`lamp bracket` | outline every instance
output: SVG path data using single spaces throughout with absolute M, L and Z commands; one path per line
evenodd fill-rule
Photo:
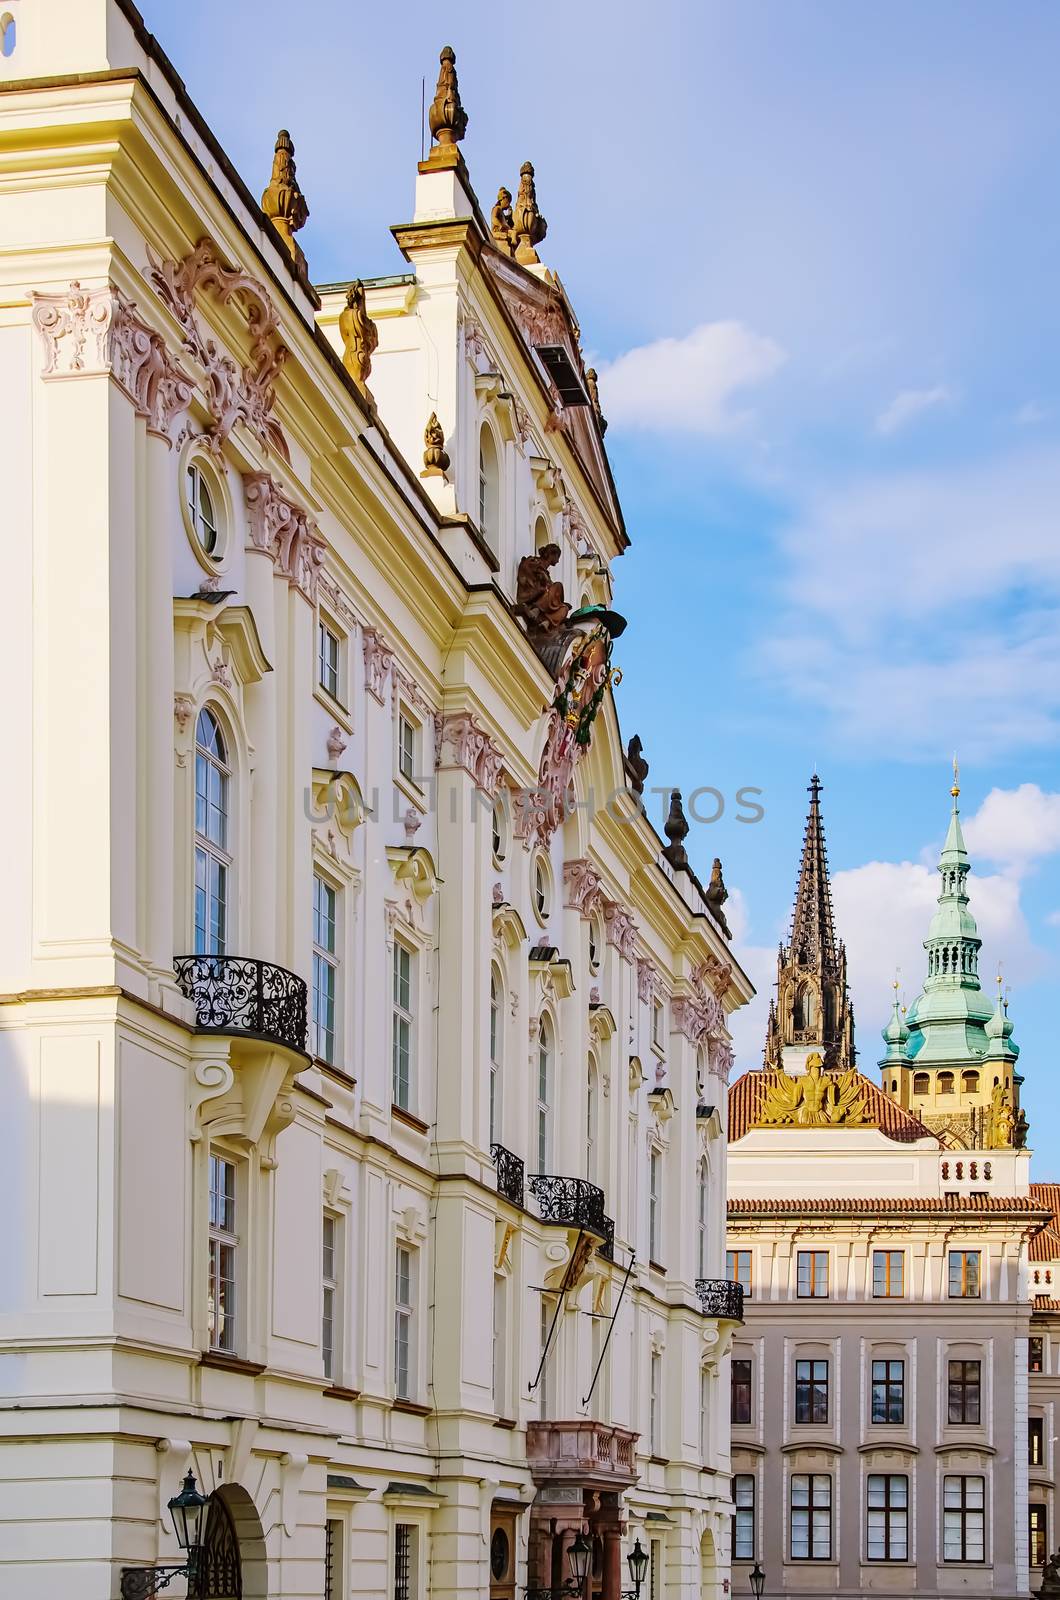
M 151 1567 L 125 1567 L 121 1569 L 120 1600 L 146 1600 L 168 1586 L 175 1578 L 191 1576 L 190 1564 L 180 1565 L 163 1565 Z

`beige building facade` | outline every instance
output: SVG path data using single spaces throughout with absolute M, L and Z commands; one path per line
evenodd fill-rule
M 1024 1125 L 1011 1116 L 1015 1052 L 1004 1006 L 984 1003 L 975 969 L 979 943 L 965 890 L 968 869 L 955 797 L 949 833 L 940 864 L 940 908 L 927 939 L 929 982 L 907 1021 L 896 999 L 878 1085 L 852 1065 L 852 1036 L 835 1027 L 843 1007 L 817 1009 L 817 1037 L 783 1040 L 783 1015 L 771 1026 L 766 1069 L 744 1073 L 729 1089 L 728 1269 L 745 1289 L 746 1318 L 732 1355 L 733 1583 L 739 1594 L 757 1562 L 768 1600 L 784 1595 L 1021 1596 L 1028 1594 L 1035 1546 L 1030 1497 L 1046 1493 L 1042 1475 L 1029 1487 L 1027 1455 L 1047 1407 L 1031 1376 L 1032 1262 L 1049 1213 L 1030 1184 Z M 841 968 L 832 923 L 818 782 L 814 780 L 791 940 L 780 960 L 791 965 L 781 991 L 798 996 Z M 907 1104 L 915 1080 L 915 1107 L 948 1102 L 930 1073 L 964 1081 L 971 1110 L 945 1127 L 931 1127 Z M 931 1032 L 939 1018 L 951 1034 L 941 1043 Z
M 585 1599 L 617 1600 L 636 1539 L 651 1556 L 644 1596 L 721 1596 L 729 1582 L 728 1349 L 742 1306 L 723 1269 L 729 1016 L 752 992 L 728 945 L 720 872 L 704 890 L 676 833 L 665 846 L 636 800 L 646 763 L 618 734 L 611 568 L 628 542 L 603 443 L 604 423 L 562 284 L 537 258 L 545 232 L 531 168 L 485 218 L 459 150 L 467 123 L 451 52 L 444 52 L 411 221 L 395 230 L 408 272 L 315 290 L 296 239 L 307 205 L 285 132 L 248 190 L 128 0 L 11 0 L 15 25 L 0 66 L 1 399 L 9 554 L 0 649 L 12 685 L 2 817 L 10 854 L 0 953 L 0 1089 L 7 1140 L 0 1343 L 0 1571 L 18 1600 L 115 1600 L 135 1570 L 180 1559 L 168 1503 L 189 1470 L 210 1500 L 193 1594 L 231 1600 L 514 1594 L 562 1586 L 578 1534 L 592 1545 Z

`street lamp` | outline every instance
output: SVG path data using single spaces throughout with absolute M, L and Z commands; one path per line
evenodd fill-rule
M 635 1542 L 634 1546 L 627 1556 L 627 1563 L 634 1586 L 632 1591 L 627 1592 L 626 1600 L 639 1600 L 640 1592 L 646 1575 L 649 1562 L 649 1554 L 642 1548 L 639 1536 Z
M 753 1570 L 749 1575 L 749 1581 L 752 1592 L 756 1600 L 761 1600 L 765 1584 L 765 1574 L 756 1560 Z
M 120 1600 L 147 1600 L 180 1576 L 191 1582 L 196 1576 L 209 1498 L 198 1491 L 194 1474 L 189 1469 L 179 1493 L 169 1500 L 168 1505 L 179 1547 L 187 1556 L 182 1564 L 167 1564 L 150 1567 L 124 1567 L 121 1573 Z

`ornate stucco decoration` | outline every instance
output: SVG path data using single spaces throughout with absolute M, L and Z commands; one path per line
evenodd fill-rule
M 531 471 L 535 490 L 550 512 L 557 513 L 563 509 L 567 501 L 562 472 L 558 466 L 545 457 L 530 457 Z
M 480 789 L 491 796 L 495 793 L 503 765 L 503 754 L 487 732 L 471 712 L 461 711 L 441 716 L 439 729 L 437 765 L 440 769 L 458 767 L 468 772 Z
M 606 941 L 618 950 L 623 959 L 631 963 L 635 958 L 637 934 L 637 926 L 630 912 L 618 902 L 605 899 L 603 904 Z
M 455 52 L 449 44 L 441 50 L 439 59 L 440 65 L 435 94 L 428 112 L 428 122 L 432 137 L 440 146 L 453 148 L 465 135 L 468 123 L 468 115 L 462 104 L 459 89 Z
M 370 398 L 367 382 L 371 369 L 372 359 L 379 342 L 378 328 L 367 312 L 365 286 L 361 280 L 356 280 L 349 287 L 344 308 L 340 314 L 338 326 L 343 345 L 343 364 L 357 387 L 366 398 Z
M 385 852 L 396 883 L 406 888 L 422 907 L 435 893 L 444 881 L 439 877 L 431 853 L 423 847 L 409 846 L 389 846 Z
M 649 957 L 636 957 L 638 998 L 643 1003 L 650 1004 L 660 990 L 661 980 L 659 970 L 655 962 Z
M 692 981 L 697 988 L 708 985 L 719 1002 L 727 992 L 731 981 L 733 969 L 731 963 L 720 961 L 711 954 L 694 971 Z
M 266 289 L 248 273 L 222 266 L 214 241 L 204 237 L 181 262 L 161 262 L 149 254 L 152 263 L 149 275 L 160 297 L 181 328 L 184 348 L 200 364 L 206 379 L 206 401 L 213 422 L 205 441 L 218 454 L 237 423 L 242 421 L 264 449 L 290 460 L 286 438 L 273 412 L 276 381 L 289 352 L 279 339 L 276 313 Z M 220 350 L 215 340 L 202 332 L 195 308 L 196 292 L 210 293 L 224 306 L 237 301 L 245 308 L 251 348 L 249 364 L 243 365 Z
M 299 270 L 306 272 L 305 256 L 293 235 L 304 226 L 309 216 L 309 207 L 297 181 L 293 142 L 287 129 L 280 129 L 276 139 L 271 179 L 262 196 L 261 205 L 265 215 L 270 218 Z
M 755 1119 L 753 1126 L 793 1126 L 818 1127 L 842 1125 L 850 1127 L 875 1125 L 867 1107 L 864 1086 L 856 1069 L 825 1073 L 821 1055 L 815 1051 L 807 1058 L 805 1073 L 796 1078 L 782 1072 L 774 1074 Z
M 369 690 L 380 703 L 384 703 L 386 680 L 394 661 L 394 653 L 378 630 L 370 626 L 365 626 L 362 631 L 362 642 L 366 676 L 366 685 Z
M 312 516 L 283 493 L 268 472 L 243 474 L 251 548 L 266 552 L 272 559 L 278 571 L 312 603 L 316 600 L 318 578 L 326 547 Z
M 59 378 L 110 372 L 147 422 L 148 431 L 169 441 L 173 424 L 188 409 L 194 389 L 191 381 L 169 354 L 162 337 L 137 315 L 133 304 L 111 284 L 85 291 L 75 279 L 65 292 L 32 295 L 32 320 L 44 343 L 45 355 L 42 378 Z
M 535 248 L 547 235 L 547 222 L 538 207 L 536 192 L 534 167 L 531 162 L 525 161 L 520 169 L 520 181 L 518 193 L 513 208 L 512 241 L 516 261 L 524 265 L 537 265 L 540 259 Z
M 527 930 L 517 910 L 506 902 L 502 901 L 494 905 L 492 913 L 492 925 L 494 942 L 499 954 L 503 948 L 514 952 L 528 937 Z
M 444 447 L 445 443 L 444 431 L 435 411 L 432 411 L 424 430 L 424 447 L 422 478 L 439 477 L 446 478 L 450 463 L 450 458 Z
M 279 1049 L 263 1051 L 258 1044 L 249 1054 L 243 1041 L 230 1041 L 228 1059 L 219 1056 L 214 1042 L 209 1056 L 193 1061 L 189 1077 L 187 1108 L 187 1129 L 190 1142 L 200 1142 L 208 1131 L 210 1138 L 224 1138 L 258 1151 L 261 1167 L 268 1170 L 276 1166 L 275 1146 L 278 1134 L 294 1120 L 295 1076 L 304 1063 L 292 1066 L 288 1052 Z
M 358 624 L 359 618 L 352 602 L 331 576 L 322 570 L 318 577 L 318 591 L 320 596 L 338 620 L 351 629 Z
M 565 907 L 577 910 L 583 920 L 589 920 L 601 905 L 603 900 L 600 875 L 588 860 L 582 858 L 564 862 L 563 875 L 565 891 Z

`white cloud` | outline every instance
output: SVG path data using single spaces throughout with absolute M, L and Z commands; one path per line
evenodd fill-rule
M 1006 867 L 1015 875 L 1020 875 L 1034 866 L 1039 858 L 1054 854 L 1060 849 L 1060 794 L 1043 791 L 1037 784 L 1025 783 L 1012 790 L 992 789 L 975 814 L 964 823 L 965 836 L 970 852 Z
M 876 418 L 875 430 L 879 435 L 889 436 L 898 431 L 921 414 L 940 405 L 947 404 L 953 399 L 950 389 L 944 384 L 927 389 L 909 389 L 900 391 Z
M 602 404 L 610 422 L 651 431 L 678 431 L 712 436 L 730 433 L 746 423 L 749 413 L 733 408 L 738 393 L 767 381 L 780 369 L 787 357 L 779 345 L 736 320 L 702 323 L 682 338 L 666 337 L 630 350 L 600 371 Z

